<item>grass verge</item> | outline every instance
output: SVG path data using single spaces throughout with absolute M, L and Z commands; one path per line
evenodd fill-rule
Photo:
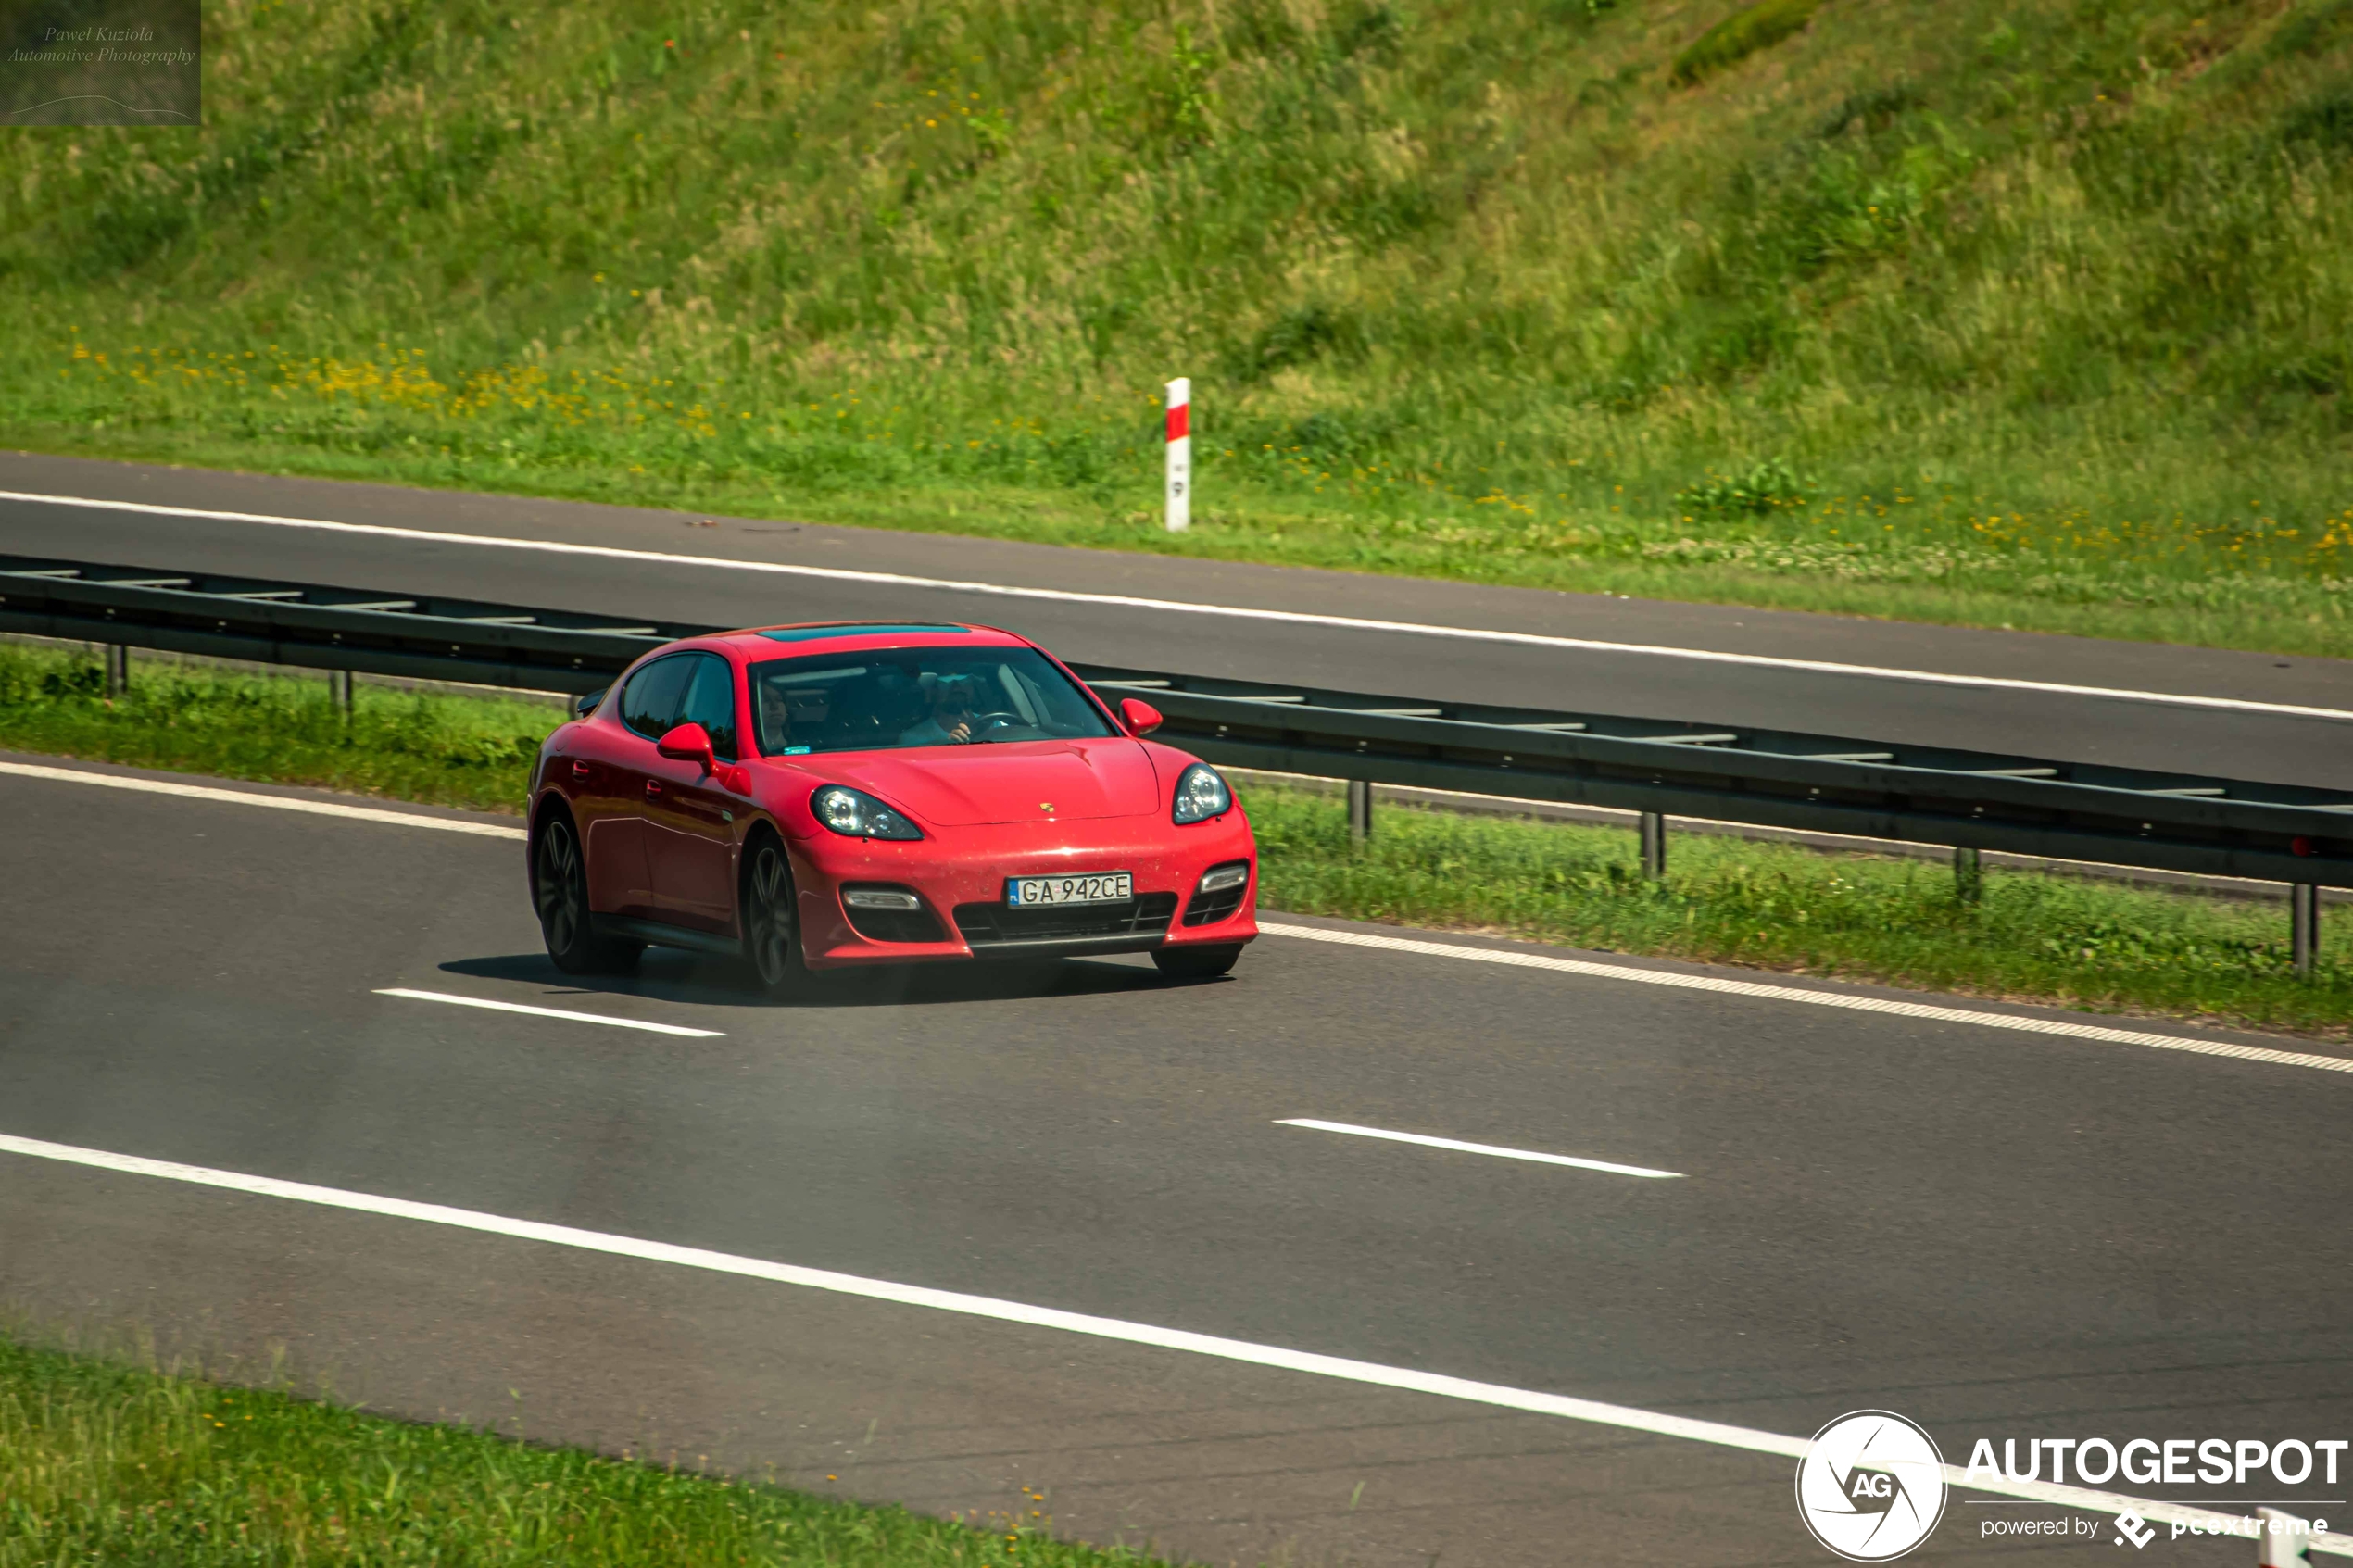
M 1263 901 L 1271 909 L 1428 927 L 1484 930 L 1579 946 L 2112 1010 L 2159 1013 L 2341 1036 L 2353 1030 L 2353 930 L 2343 917 L 2324 923 L 2322 961 L 2310 981 L 2291 973 L 2284 907 L 2026 872 L 1988 871 L 1980 902 L 1960 902 L 1948 872 L 1931 863 L 1692 835 L 1678 838 L 1665 884 L 1640 877 L 1631 833 L 1610 828 L 1387 809 L 1369 845 L 1350 842 L 1341 805 L 1324 796 L 1259 787 L 1245 796 L 1261 843 Z M 530 757 L 560 715 L 542 704 L 361 688 L 349 728 L 330 703 L 324 680 L 135 660 L 131 693 L 109 703 L 92 658 L 79 650 L 0 645 L 0 746 L 186 771 L 298 784 L 494 810 L 519 810 Z
M 1326 796 L 1253 789 L 1245 797 L 1262 851 L 1262 902 L 1272 909 L 1425 927 L 1481 930 L 1591 948 L 1717 962 L 2111 1011 L 2162 1013 L 2342 1036 L 2353 1021 L 2353 946 L 2340 916 L 2311 981 L 2291 972 L 2286 907 L 2035 872 L 1987 869 L 1979 902 L 1959 900 L 1950 871 L 1935 863 L 1693 834 L 1676 837 L 1666 883 L 1642 880 L 1630 830 L 1388 808 L 1366 845 L 1348 840 L 1344 807 Z
M 169 1563 L 183 1568 L 237 1565 L 579 1563 L 850 1568 L 1136 1568 L 1151 1559 L 1055 1540 L 1041 1508 L 971 1524 L 580 1450 L 537 1447 L 467 1427 L 405 1424 L 334 1405 L 0 1340 L 0 1568 L 68 1563 Z
M 531 759 L 563 714 L 543 701 L 452 695 L 359 684 L 348 721 L 331 701 L 325 675 L 238 674 L 217 667 L 132 654 L 131 689 L 120 698 L 104 696 L 102 667 L 79 650 L 0 643 L 0 746 L 171 771 L 301 784 L 476 809 L 519 812 Z
M 2142 558 L 2119 542 L 2139 526 L 2095 524 L 2088 513 L 1993 516 L 1987 498 L 1949 496 L 1931 507 L 1909 494 L 1818 496 L 1805 520 L 1727 513 L 1536 521 L 1523 496 L 1443 495 L 1412 517 L 1298 506 L 1283 488 L 1315 476 L 1225 474 L 1196 441 L 1196 493 L 1209 496 L 1183 535 L 1164 531 L 1154 497 L 1139 492 L 1110 509 L 1048 485 L 922 475 L 855 488 L 785 488 L 747 469 L 653 470 L 639 464 L 577 465 L 319 448 L 267 433 L 238 440 L 157 425 L 9 423 L 0 415 L 0 443 L 55 455 L 268 473 L 1047 544 L 1063 546 L 1919 622 L 2353 659 L 2353 576 L 2334 574 L 2339 548 L 2353 549 L 2353 506 L 2295 528 L 2271 518 L 2212 524 L 2194 543 L 2202 553 L 2231 550 L 2212 539 L 2255 540 L 2257 555 L 2228 554 L 2229 569 L 2184 568 L 2185 546 L 2156 545 Z M 1161 460 L 1150 432 L 1121 445 L 1116 460 L 1139 472 Z M 2265 557 L 2272 534 L 2314 546 L 2320 565 Z
M 782 10 L 749 0 L 672 6 L 546 0 L 522 18 L 486 0 L 223 0 L 204 15 L 205 129 L 55 126 L 0 147 L 0 440 L 45 449 L 1546 586 L 2353 656 L 2353 0 L 1034 0 Z M 1194 531 L 1160 533 L 1162 383 L 1193 379 Z

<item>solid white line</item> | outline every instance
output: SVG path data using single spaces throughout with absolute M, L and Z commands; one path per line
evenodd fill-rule
M 2353 1073 L 2353 1058 L 2198 1039 L 2055 1020 L 2006 1015 L 1936 1005 L 1636 968 L 1542 955 L 1264 922 L 1259 930 L 1270 935 L 1579 974 L 1619 981 L 2143 1047 L 2338 1073 Z M 516 840 L 526 839 L 527 830 L 437 817 L 33 765 L 0 761 L 2 773 Z
M 97 1150 L 0 1134 L 0 1151 L 73 1165 L 443 1226 L 1584 1422 L 1792 1459 L 1804 1456 L 1807 1439 L 1678 1415 L 1149 1324 L 445 1206 Z M 1946 1479 L 1954 1486 L 2109 1514 L 2133 1512 L 2148 1519 L 2211 1526 L 2232 1523 L 2237 1516 L 2047 1482 L 1966 1481 L 1962 1467 L 1946 1465 Z M 2312 1549 L 2353 1555 L 2353 1535 L 2314 1537 Z
M 1516 951 L 1470 947 L 1453 944 L 1262 922 L 1258 927 L 1262 934 L 1324 943 L 1541 970 L 1624 982 L 2001 1029 L 2341 1073 L 2353 1073 L 2353 1058 L 2193 1038 L 2051 1019 L 2013 1016 L 1932 1004 L 1647 969 Z
M 247 806 L 484 836 L 520 840 L 527 837 L 526 829 L 407 812 L 188 784 L 177 782 L 130 777 L 38 765 L 0 761 L 0 774 L 12 775 Z
M 409 540 L 874 583 L 1007 597 L 1063 602 L 1593 652 L 1660 657 L 1714 663 L 1979 688 L 2010 690 L 2339 721 L 2353 720 L 2353 710 L 2199 696 L 1921 671 L 1542 634 L 1172 600 L 1132 596 L 1028 587 L 889 572 L 750 560 L 546 540 L 486 535 L 1 490 L 0 500 L 250 523 Z
M 707 1038 L 724 1037 L 721 1032 L 603 1015 L 505 1002 L 464 996 L 405 988 L 379 988 L 374 995 L 463 1006 L 531 1016 L 625 1028 L 675 1036 Z
M 1578 1158 L 1313 1119 L 1280 1119 L 1276 1124 L 1312 1129 L 1470 1153 L 1570 1167 L 1636 1177 L 1680 1179 L 1682 1173 Z

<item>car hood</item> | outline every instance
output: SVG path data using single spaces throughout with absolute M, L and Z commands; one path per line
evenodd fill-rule
M 812 771 L 874 795 L 925 822 L 943 826 L 1129 817 L 1154 813 L 1162 805 L 1156 772 L 1143 746 L 1129 738 L 1108 737 L 1076 741 L 1036 741 L 920 748 L 796 759 Z

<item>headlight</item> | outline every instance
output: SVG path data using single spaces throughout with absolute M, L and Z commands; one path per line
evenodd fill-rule
M 1196 822 L 1221 815 L 1232 808 L 1231 789 L 1215 771 L 1204 764 L 1196 763 L 1188 767 L 1178 781 L 1175 794 L 1173 822 L 1179 825 Z
M 812 795 L 811 808 L 817 820 L 833 832 L 846 836 L 891 840 L 917 840 L 924 836 L 920 829 L 898 812 L 869 795 L 843 786 L 827 784 Z

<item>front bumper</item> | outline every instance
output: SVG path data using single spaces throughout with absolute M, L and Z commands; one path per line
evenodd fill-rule
M 1210 822 L 1176 827 L 1163 818 L 1106 819 L 1063 823 L 1024 823 L 947 829 L 922 842 L 896 843 L 819 834 L 791 844 L 805 960 L 813 968 L 995 958 L 1039 959 L 1143 951 L 1164 947 L 1227 944 L 1254 938 L 1255 847 L 1247 821 L 1237 809 Z M 1137 897 L 1129 904 L 1026 910 L 1007 909 L 1004 884 L 1012 877 L 1115 871 L 1130 872 Z M 921 899 L 922 911 L 850 911 L 842 901 L 844 888 L 907 890 Z M 1239 898 L 1197 894 L 1204 872 L 1237 860 L 1250 867 Z

